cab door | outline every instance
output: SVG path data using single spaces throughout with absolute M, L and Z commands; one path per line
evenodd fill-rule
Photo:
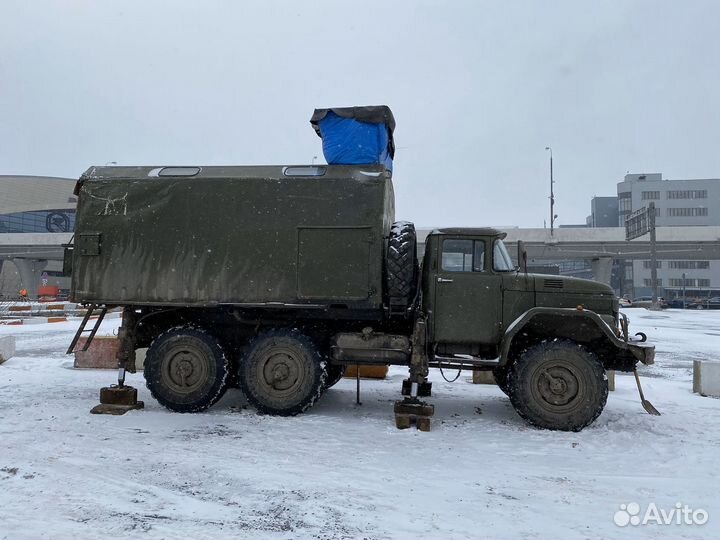
M 438 260 L 434 266 L 436 273 L 428 277 L 434 281 L 434 339 L 436 343 L 453 344 L 493 344 L 498 342 L 502 325 L 501 301 L 502 293 L 502 276 L 492 272 L 490 251 L 491 245 L 489 239 L 478 239 L 442 237 L 438 251 Z

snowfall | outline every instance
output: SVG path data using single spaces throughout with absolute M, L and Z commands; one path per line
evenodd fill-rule
M 435 415 L 431 432 L 395 429 L 391 405 L 398 398 L 404 371 L 394 367 L 385 381 L 361 381 L 361 406 L 355 403 L 355 381 L 346 379 L 328 390 L 311 411 L 293 418 L 262 416 L 247 406 L 239 390 L 232 390 L 208 412 L 188 415 L 169 412 L 150 397 L 140 373 L 128 376 L 128 383 L 138 388 L 146 409 L 119 416 L 90 415 L 100 388 L 116 381 L 115 371 L 73 369 L 72 358 L 64 353 L 79 322 L 0 327 L 0 336 L 15 335 L 17 354 L 0 366 L 0 538 L 5 539 L 176 539 L 363 539 L 408 538 L 450 539 L 709 538 L 720 538 L 720 400 L 692 393 L 692 362 L 696 359 L 720 359 L 720 312 L 626 309 L 633 330 L 645 332 L 657 347 L 656 365 L 640 368 L 645 395 L 663 414 L 653 418 L 642 409 L 633 377 L 619 373 L 602 416 L 580 433 L 542 431 L 525 425 L 498 387 L 474 384 L 465 372 L 452 384 L 432 373 Z M 706 523 L 616 525 L 617 518 L 627 507 L 640 517 L 650 505 L 669 513 L 679 505 L 706 512 Z M 102 334 L 116 333 L 119 320 L 103 322 Z

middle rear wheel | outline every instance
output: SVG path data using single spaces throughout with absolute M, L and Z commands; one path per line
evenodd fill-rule
M 310 339 L 296 330 L 276 329 L 260 334 L 254 339 L 240 364 L 240 386 L 248 400 L 258 411 L 272 415 L 291 416 L 296 415 L 308 409 L 317 401 L 323 390 L 327 376 L 326 365 L 318 349 Z

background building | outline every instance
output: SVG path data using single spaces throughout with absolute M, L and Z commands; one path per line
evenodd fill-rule
M 18 176 L 0 175 L 0 235 L 11 233 L 68 233 L 74 230 L 77 199 L 73 194 L 75 180 L 65 178 L 38 176 Z M 3 252 L 0 262 L 0 294 L 6 298 L 15 298 L 23 287 L 34 291 L 39 283 L 24 283 L 19 269 L 22 264 L 42 265 L 42 274 L 48 285 L 54 285 L 64 289 L 69 288 L 69 279 L 62 276 L 62 262 L 54 260 L 42 261 L 28 259 L 24 253 Z
M 624 181 L 617 184 L 618 216 L 618 226 L 624 226 L 625 217 L 632 212 L 646 206 L 652 201 L 655 205 L 656 227 L 720 225 L 720 179 L 698 179 L 664 180 L 661 173 L 626 174 Z M 688 260 L 658 260 L 658 284 L 659 294 L 672 298 L 682 295 L 684 286 L 687 296 L 712 296 L 720 294 L 720 261 L 701 260 L 688 256 Z M 626 263 L 625 281 L 632 283 L 633 296 L 650 295 L 652 290 L 651 275 L 651 264 L 649 260 L 639 260 Z
M 614 196 L 608 197 L 596 197 L 591 198 L 591 213 L 587 221 L 588 227 L 613 227 L 618 226 L 619 221 L 618 206 L 618 198 Z

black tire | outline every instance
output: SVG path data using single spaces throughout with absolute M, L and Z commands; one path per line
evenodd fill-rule
M 416 293 L 418 266 L 416 248 L 417 241 L 415 228 L 414 224 L 407 222 L 396 222 L 392 226 L 388 243 L 386 262 L 386 281 L 387 299 L 391 312 L 404 309 L 411 305 Z
M 514 364 L 509 375 L 509 394 L 512 405 L 521 417 L 531 424 L 544 429 L 571 431 L 579 431 L 593 422 L 601 413 L 607 401 L 608 387 L 604 367 L 595 354 L 575 342 L 564 340 L 557 340 L 539 344 L 526 351 Z
M 325 383 L 325 389 L 329 389 L 340 381 L 343 377 L 345 373 L 346 369 L 346 365 L 329 365 L 327 368 L 327 377 Z
M 509 369 L 504 366 L 493 369 L 493 375 L 495 379 L 497 385 L 501 390 L 504 394 L 509 395 Z
M 296 415 L 308 409 L 317 401 L 325 387 L 327 377 L 326 364 L 314 343 L 306 336 L 296 330 L 276 329 L 261 334 L 254 339 L 240 364 L 240 385 L 247 399 L 258 411 L 272 415 L 289 416 Z
M 183 413 L 198 412 L 207 409 L 219 400 L 227 389 L 229 362 L 223 350 L 216 339 L 200 329 L 188 327 L 175 327 L 163 333 L 154 340 L 147 352 L 144 368 L 144 375 L 147 387 L 158 402 L 170 410 Z

